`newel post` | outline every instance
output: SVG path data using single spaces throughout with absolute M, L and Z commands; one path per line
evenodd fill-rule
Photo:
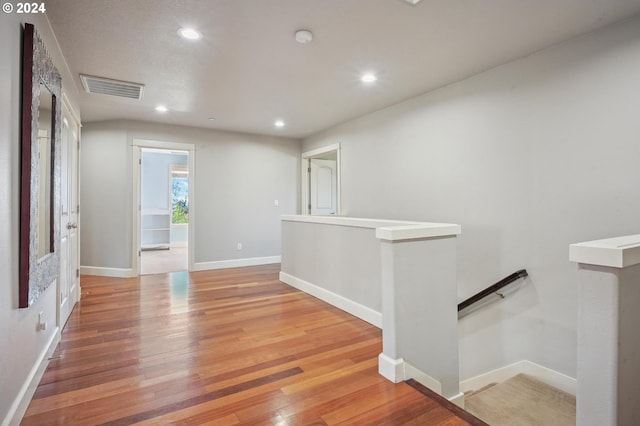
M 576 417 L 578 426 L 640 425 L 640 234 L 570 245 L 570 260 L 578 263 L 577 391 L 576 398 L 577 408 Z
M 412 378 L 456 403 L 463 405 L 463 396 L 459 390 L 458 329 L 457 319 L 456 241 L 461 229 L 459 225 L 434 223 L 416 226 L 412 225 L 378 228 L 375 235 L 381 241 L 383 351 L 379 357 L 379 372 L 390 381 L 397 382 Z

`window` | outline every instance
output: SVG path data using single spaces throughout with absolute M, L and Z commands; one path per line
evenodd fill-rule
M 188 200 L 188 185 L 189 180 L 187 167 L 182 165 L 171 165 L 170 170 L 171 198 L 171 224 L 188 224 L 189 205 Z

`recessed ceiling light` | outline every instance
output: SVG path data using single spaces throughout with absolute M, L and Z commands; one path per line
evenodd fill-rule
M 210 121 L 214 121 L 217 119 L 214 117 L 209 117 L 208 120 Z
M 361 80 L 362 82 L 367 83 L 371 83 L 376 81 L 377 79 L 376 75 L 372 73 L 366 73 L 362 75 Z
M 300 43 L 302 44 L 306 44 L 310 43 L 313 39 L 313 35 L 311 31 L 307 30 L 299 30 L 295 32 L 295 40 Z
M 184 27 L 178 30 L 178 34 L 182 37 L 188 40 L 197 40 L 201 38 L 201 33 L 192 28 Z
M 163 113 L 168 111 L 168 108 L 166 106 L 162 105 L 159 105 L 155 107 L 155 111 Z
M 284 121 L 280 120 L 278 120 L 274 122 L 274 125 L 279 128 L 284 127 L 285 125 Z

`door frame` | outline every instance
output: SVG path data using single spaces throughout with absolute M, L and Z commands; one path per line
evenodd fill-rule
M 341 214 L 341 208 L 342 204 L 341 195 L 341 152 L 340 143 L 336 143 L 301 153 L 301 215 L 310 215 L 310 183 L 309 173 L 310 161 L 311 159 L 321 157 L 329 153 L 336 152 L 336 169 L 337 173 L 336 180 L 336 216 Z
M 132 225 L 134 237 L 132 239 L 132 268 L 135 276 L 140 276 L 141 228 L 141 152 L 142 148 L 174 150 L 184 151 L 188 152 L 189 188 L 188 187 L 189 207 L 189 221 L 187 254 L 188 252 L 188 271 L 193 271 L 194 259 L 194 243 L 196 216 L 195 189 L 195 144 L 149 140 L 134 138 L 132 142 L 132 180 L 133 186 L 132 221 Z
M 76 137 L 76 146 L 67 148 L 76 150 L 75 164 L 76 168 L 75 178 L 76 192 L 75 196 L 76 206 L 68 206 L 70 210 L 72 207 L 76 209 L 76 251 L 74 254 L 76 262 L 76 284 L 74 293 L 69 292 L 68 296 L 69 312 L 72 312 L 76 304 L 80 301 L 82 292 L 81 290 L 80 267 L 80 248 L 81 242 L 80 233 L 81 229 L 80 196 L 81 191 L 80 184 L 80 167 L 81 157 L 80 153 L 81 141 L 81 131 L 82 125 L 79 117 L 64 91 L 62 94 L 62 114 L 63 120 L 66 120 L 69 131 L 75 131 Z M 66 322 L 66 318 L 63 322 L 62 316 L 60 295 L 62 283 L 60 277 L 56 281 L 56 324 L 60 331 L 61 331 Z M 68 257 L 67 262 L 71 261 Z
M 173 201 L 172 187 L 173 179 L 173 171 L 186 171 L 187 173 L 189 184 L 191 183 L 191 174 L 189 171 L 189 165 L 177 164 L 169 164 L 168 183 L 168 188 L 170 189 L 168 194 L 169 198 L 168 202 L 168 206 L 170 206 L 170 215 L 171 213 L 171 208 Z M 185 224 L 173 224 L 172 219 L 170 219 L 169 226 L 171 230 L 175 227 L 180 227 Z M 169 247 L 183 247 L 182 243 L 175 245 L 171 242 L 171 232 L 170 230 L 170 236 Z M 186 223 L 187 227 L 191 224 L 190 223 Z M 190 205 L 190 198 L 189 199 L 189 207 Z M 188 247 L 188 240 L 187 242 L 187 249 Z

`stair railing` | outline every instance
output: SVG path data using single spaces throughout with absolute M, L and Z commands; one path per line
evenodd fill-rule
M 477 293 L 462 302 L 458 306 L 458 312 L 476 303 L 490 295 L 495 294 L 504 299 L 504 294 L 500 292 L 501 289 L 519 279 L 527 277 L 529 273 L 524 269 L 520 270 L 515 272 L 492 285 Z

